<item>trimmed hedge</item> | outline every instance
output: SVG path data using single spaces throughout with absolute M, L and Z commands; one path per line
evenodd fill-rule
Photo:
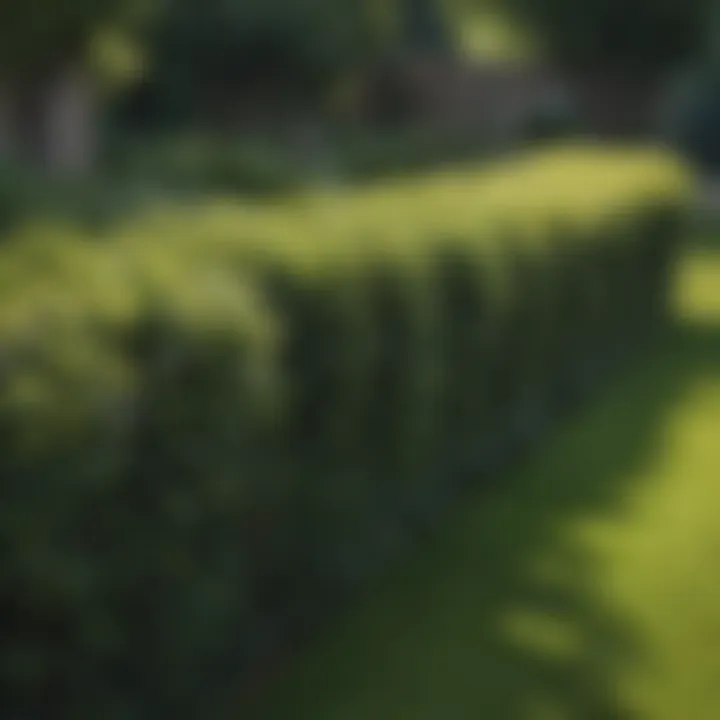
M 212 716 L 208 705 L 227 685 L 228 673 L 255 668 L 281 642 L 311 630 L 334 606 L 434 524 L 464 488 L 482 483 L 551 425 L 563 408 L 578 401 L 662 326 L 669 274 L 688 197 L 689 179 L 673 159 L 650 151 L 576 146 L 545 151 L 480 172 L 459 171 L 357 191 L 297 198 L 273 209 L 229 204 L 160 213 L 125 227 L 111 243 L 95 244 L 54 228 L 29 230 L 0 250 L 0 537 L 5 553 L 0 580 L 0 694 L 9 706 L 38 718 Z

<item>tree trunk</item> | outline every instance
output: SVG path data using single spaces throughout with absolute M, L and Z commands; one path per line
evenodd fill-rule
M 62 175 L 77 175 L 89 172 L 95 159 L 97 122 L 94 87 L 83 72 L 74 68 L 67 68 L 63 71 L 43 74 L 7 82 L 0 87 L 0 155 L 14 158 Z
M 42 102 L 44 152 L 45 162 L 49 170 L 66 175 L 78 175 L 88 173 L 93 166 L 96 152 L 97 115 L 94 88 L 90 80 L 80 68 L 68 67 L 56 75 L 48 85 Z

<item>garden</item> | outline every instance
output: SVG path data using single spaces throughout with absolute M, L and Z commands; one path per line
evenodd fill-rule
M 716 720 L 720 715 L 720 444 L 720 208 L 714 198 L 717 92 L 716 11 L 708 0 L 577 4 L 563 0 L 332 0 L 194 0 L 33 3 L 0 9 L 0 713 L 9 720 L 463 720 Z

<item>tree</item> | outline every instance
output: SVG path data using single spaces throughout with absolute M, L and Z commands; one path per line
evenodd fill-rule
M 452 47 L 452 34 L 450 24 L 447 17 L 445 4 L 437 0 L 401 0 L 400 9 L 404 33 L 404 45 L 411 50 L 429 51 L 446 51 Z
M 381 0 L 169 0 L 146 35 L 153 65 L 150 80 L 142 95 L 154 109 L 181 120 L 196 119 L 217 112 L 231 112 L 238 103 L 256 107 L 276 103 L 297 105 L 318 103 L 336 83 L 378 51 L 392 22 L 392 13 L 388 13 L 388 3 Z
M 702 46 L 709 13 L 714 5 L 714 0 L 575 0 L 491 0 L 534 33 L 540 40 L 547 55 L 572 82 L 582 104 L 603 130 L 613 133 L 640 132 L 647 130 L 659 91 L 668 72 L 694 55 Z
M 673 88 L 674 92 L 670 96 L 667 111 L 667 132 L 669 139 L 685 153 L 699 170 L 715 176 L 720 170 L 720 10 L 712 23 L 709 30 L 706 49 L 699 61 L 686 68 L 679 74 Z
M 26 79 L 39 75 L 45 75 L 52 70 L 69 62 L 83 61 L 97 34 L 110 29 L 129 31 L 153 9 L 156 0 L 61 0 L 10 0 L 0 4 L 0 75 L 18 77 Z
M 65 170 L 85 168 L 91 160 L 91 137 L 94 133 L 96 92 L 90 72 L 90 54 L 99 36 L 123 37 L 153 6 L 153 0 L 11 0 L 0 4 L 0 107 L 2 144 L 28 158 Z

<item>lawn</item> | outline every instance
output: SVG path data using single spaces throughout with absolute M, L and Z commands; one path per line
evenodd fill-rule
M 594 720 L 598 719 L 679 720 L 717 720 L 720 716 L 720 248 L 689 249 L 679 270 L 674 327 L 669 337 L 621 377 L 601 399 L 555 434 L 554 439 L 497 487 L 478 492 L 449 527 L 346 616 L 334 622 L 325 637 L 297 657 L 251 706 L 234 704 L 227 720 Z

